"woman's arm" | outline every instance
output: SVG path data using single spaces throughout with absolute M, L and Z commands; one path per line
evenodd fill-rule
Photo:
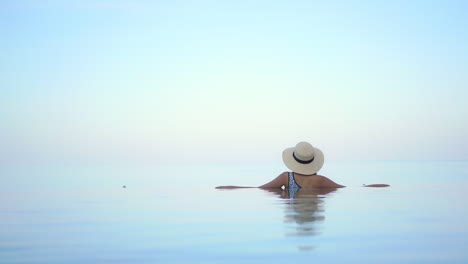
M 320 176 L 321 178 L 320 183 L 320 187 L 323 188 L 340 188 L 345 187 L 345 186 L 338 184 L 324 176 Z M 363 184 L 363 187 L 388 187 L 391 185 L 385 184 L 368 184 L 370 185 Z
M 257 188 L 255 187 L 251 187 L 235 186 L 217 186 L 216 189 L 231 189 L 246 188 Z
M 248 188 L 280 188 L 285 185 L 286 185 L 288 178 L 288 174 L 289 173 L 285 172 L 281 174 L 273 180 L 268 183 L 265 184 L 258 187 L 252 187 L 232 186 L 219 186 L 215 188 L 217 189 L 229 189 Z
M 258 187 L 259 188 L 280 188 L 286 185 L 288 181 L 288 174 L 287 172 L 283 172 L 277 177 L 273 180 L 265 184 Z
M 316 176 L 321 178 L 318 179 L 320 179 L 318 187 L 321 188 L 340 188 L 347 187 L 339 184 L 338 184 L 335 182 L 324 176 Z

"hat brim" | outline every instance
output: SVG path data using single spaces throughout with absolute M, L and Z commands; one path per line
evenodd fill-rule
M 314 148 L 314 160 L 310 163 L 306 164 L 302 164 L 298 162 L 294 159 L 293 155 L 295 148 L 289 148 L 284 150 L 282 155 L 283 161 L 287 168 L 288 168 L 294 172 L 301 174 L 308 175 L 314 174 L 318 172 L 322 167 L 324 163 L 324 157 L 323 153 L 320 149 Z

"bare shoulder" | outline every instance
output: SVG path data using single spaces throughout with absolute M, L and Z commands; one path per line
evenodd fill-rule
M 319 181 L 319 186 L 323 188 L 340 188 L 345 187 L 345 186 L 338 184 L 330 179 L 326 177 L 321 175 L 317 175 L 318 183 Z
M 286 185 L 288 181 L 288 172 L 284 172 L 271 181 L 261 186 L 258 187 L 260 188 L 279 188 Z
M 282 173 L 276 178 L 285 185 L 288 183 L 289 173 L 286 171 Z
M 278 179 L 282 181 L 282 182 L 286 182 L 288 181 L 288 177 L 289 173 L 285 171 L 286 172 L 283 172 L 280 174 L 279 175 L 277 178 Z

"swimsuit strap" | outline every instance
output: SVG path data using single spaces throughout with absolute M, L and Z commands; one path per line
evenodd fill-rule
M 288 190 L 289 196 L 290 199 L 294 199 L 298 190 L 302 188 L 296 183 L 293 172 L 289 172 L 288 177 L 289 186 Z
M 300 189 L 301 187 L 295 180 L 294 176 L 294 172 L 289 172 L 289 188 L 296 189 Z

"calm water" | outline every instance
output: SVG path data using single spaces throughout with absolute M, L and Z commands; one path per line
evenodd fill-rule
M 163 166 L 34 166 L 26 168 L 3 168 L 1 176 L 3 184 L 0 193 L 0 263 L 267 263 L 285 261 L 314 261 L 325 263 L 468 263 L 468 162 L 388 162 L 342 163 L 328 163 L 324 174 L 349 187 L 330 192 L 302 190 L 294 197 L 283 191 L 274 192 L 256 189 L 218 190 L 212 188 L 217 185 L 257 185 L 269 180 L 283 170 L 281 164 L 254 164 Z M 390 188 L 359 188 L 362 183 L 392 183 Z

